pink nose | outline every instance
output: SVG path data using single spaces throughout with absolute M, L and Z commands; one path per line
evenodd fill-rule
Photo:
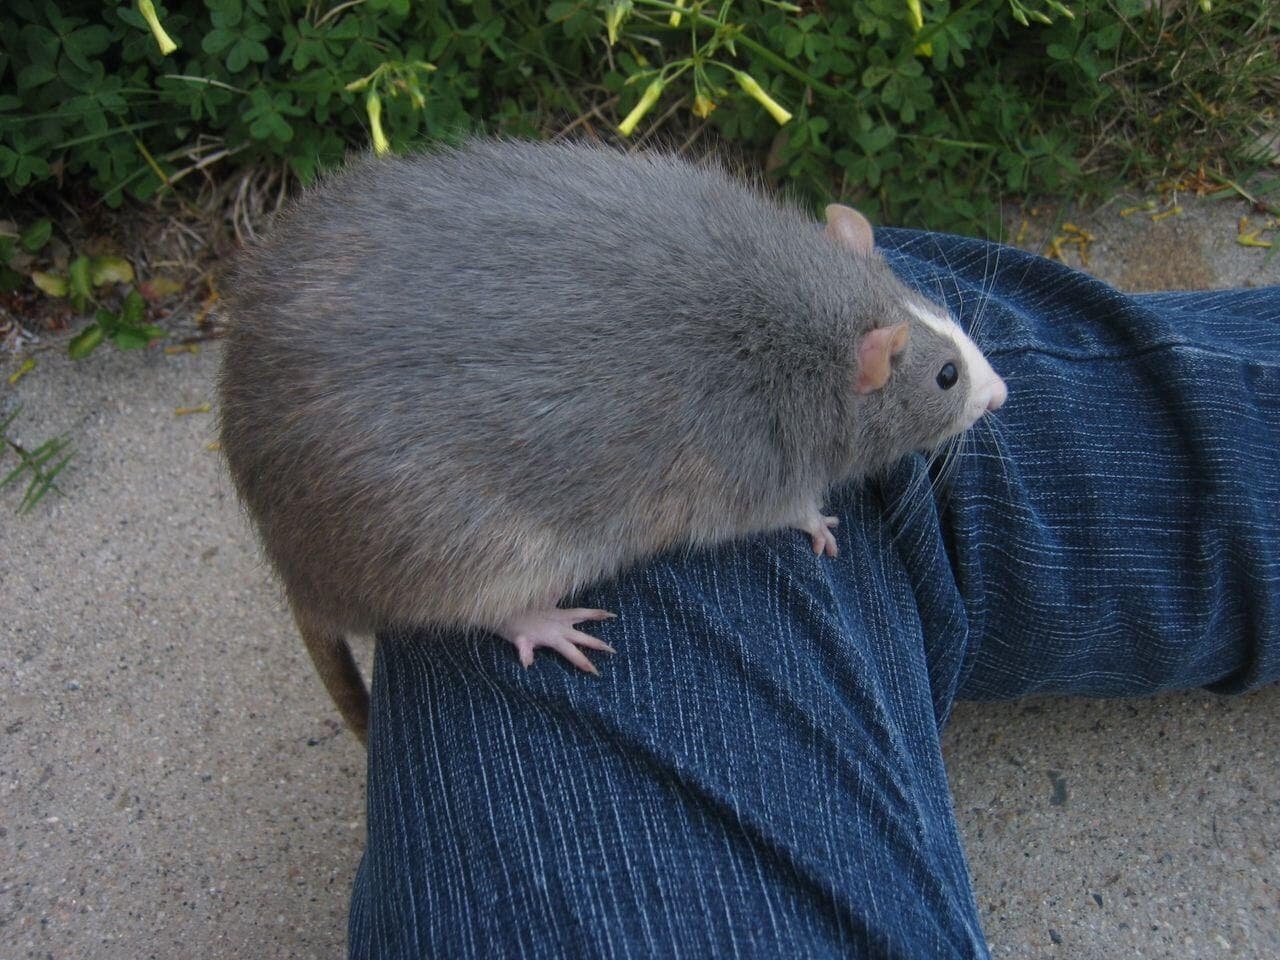
M 997 377 L 994 383 L 990 388 L 991 392 L 989 398 L 986 408 L 988 412 L 993 412 L 999 409 L 1004 403 L 1007 398 L 1007 387 L 1003 380 Z

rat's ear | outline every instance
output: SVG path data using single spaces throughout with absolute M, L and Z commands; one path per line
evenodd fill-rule
M 824 209 L 827 222 L 826 235 L 840 245 L 861 255 L 868 255 L 873 251 L 874 239 L 872 227 L 868 220 L 857 210 L 840 204 L 830 204 Z
M 909 327 L 906 321 L 893 326 L 873 329 L 863 336 L 858 348 L 859 364 L 855 392 L 864 395 L 882 388 L 888 381 L 890 374 L 890 359 L 905 349 L 909 336 Z

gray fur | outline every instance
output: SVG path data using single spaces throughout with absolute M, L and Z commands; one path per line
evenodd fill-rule
M 788 526 L 818 505 L 832 484 L 880 469 L 941 435 L 956 419 L 968 382 L 946 393 L 926 387 L 955 346 L 914 318 L 904 305 L 919 303 L 876 256 L 856 256 L 826 237 L 807 216 L 765 198 L 723 172 L 659 154 L 629 155 L 585 145 L 478 141 L 413 159 L 362 159 L 311 190 L 280 218 L 266 241 L 246 250 L 226 285 L 225 311 L 231 322 L 222 375 L 222 445 L 236 484 L 296 612 L 330 636 L 408 624 L 487 628 L 675 545 L 708 544 Z M 864 397 L 853 393 L 859 336 L 871 327 L 910 322 L 911 338 L 886 387 Z

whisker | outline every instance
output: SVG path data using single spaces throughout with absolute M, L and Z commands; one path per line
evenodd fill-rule
M 1006 489 L 1011 489 L 1014 485 L 1012 468 L 1013 458 L 1009 452 L 1005 425 L 995 416 L 985 417 L 984 454 L 989 456 L 993 453 L 999 464 L 999 471 Z
M 922 469 L 913 472 L 909 483 L 887 516 L 886 521 L 892 536 L 896 537 L 907 528 L 912 517 L 907 511 L 914 509 L 912 505 L 917 498 L 917 493 L 924 488 L 928 473 L 931 454 L 929 454 Z
M 997 245 L 994 252 L 994 263 L 991 262 L 991 248 L 988 246 L 984 261 L 984 270 L 982 283 L 980 287 L 980 297 L 977 312 L 972 329 L 971 338 L 977 343 L 981 338 L 983 325 L 994 289 L 999 275 L 1002 248 Z
M 935 498 L 938 502 L 940 510 L 944 510 L 950 501 L 952 490 L 952 481 L 962 455 L 964 455 L 970 431 L 967 430 L 953 439 L 949 444 L 949 449 L 935 482 Z

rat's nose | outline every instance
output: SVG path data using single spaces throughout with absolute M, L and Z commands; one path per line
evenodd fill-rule
M 999 409 L 1004 403 L 1007 398 L 1007 387 L 1004 381 L 997 376 L 993 384 L 989 386 L 990 393 L 986 409 L 989 412 L 993 412 Z

